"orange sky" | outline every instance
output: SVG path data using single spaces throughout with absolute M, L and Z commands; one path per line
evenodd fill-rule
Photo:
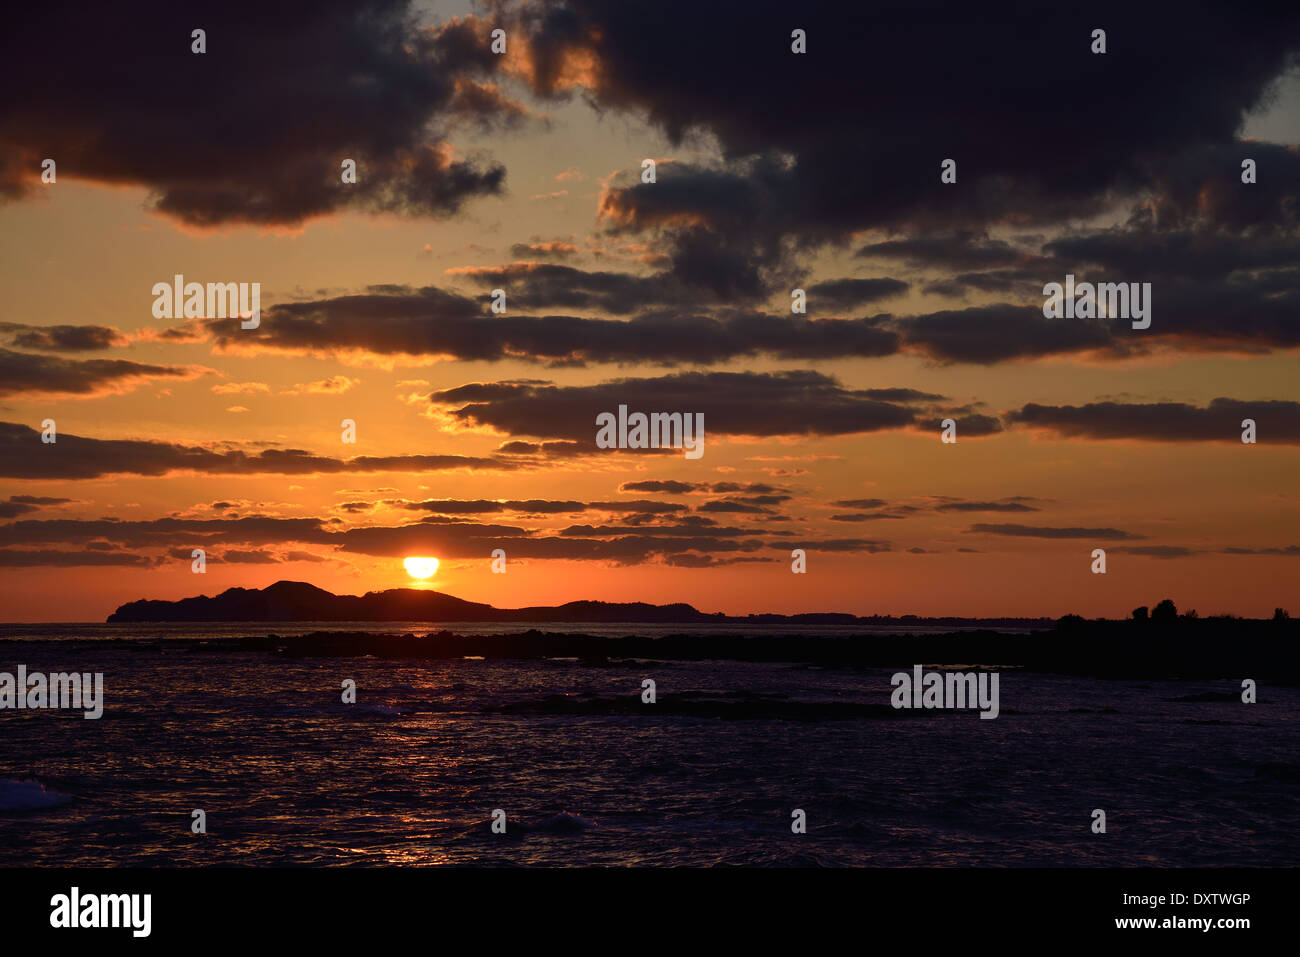
M 62 437 L 148 441 L 215 450 L 301 449 L 326 458 L 456 455 L 510 462 L 507 467 L 233 474 L 211 471 L 3 479 L 0 501 L 16 504 L 10 526 L 61 521 L 274 518 L 321 522 L 306 538 L 249 538 L 233 522 L 201 540 L 211 559 L 204 576 L 191 573 L 186 535 L 153 524 L 154 539 L 36 533 L 0 538 L 0 548 L 64 553 L 49 563 L 0 568 L 0 620 L 90 621 L 136 598 L 176 598 L 293 578 L 346 594 L 410 585 L 404 554 L 435 554 L 442 565 L 429 587 L 503 607 L 592 599 L 689 602 L 702 610 L 989 616 L 1118 616 L 1166 597 L 1198 612 L 1266 616 L 1280 604 L 1300 613 L 1299 555 L 1285 553 L 1300 543 L 1300 443 L 1270 441 L 1268 415 L 1260 415 L 1260 442 L 1100 440 L 1020 426 L 943 445 L 936 423 L 826 435 L 748 435 L 706 430 L 706 452 L 698 460 L 626 450 L 574 457 L 501 458 L 502 443 L 563 437 L 497 430 L 455 418 L 429 395 L 469 384 L 544 380 L 562 389 L 690 372 L 757 373 L 814 370 L 849 390 L 906 389 L 943 396 L 942 405 L 1001 417 L 1029 403 L 1061 407 L 1108 401 L 1207 404 L 1213 399 L 1296 401 L 1295 351 L 1228 351 L 1171 345 L 1127 360 L 1078 353 L 989 363 L 945 363 L 913 349 L 875 358 L 789 359 L 761 353 L 669 367 L 655 362 L 549 365 L 512 358 L 494 361 L 360 351 L 224 349 L 211 337 L 190 342 L 160 341 L 158 332 L 187 324 L 153 318 L 151 286 L 178 273 L 197 281 L 259 281 L 264 313 L 282 304 L 335 299 L 377 286 L 444 289 L 486 303 L 488 293 L 465 269 L 537 260 L 640 277 L 657 275 L 663 235 L 613 233 L 599 211 L 603 192 L 636 183 L 643 157 L 659 158 L 659 178 L 671 181 L 675 165 L 722 163 L 722 152 L 706 137 L 679 145 L 635 114 L 599 115 L 580 99 L 540 102 L 509 88 L 532 114 L 510 129 L 459 128 L 450 138 L 462 156 L 486 149 L 509 171 L 505 189 L 444 218 L 342 210 L 270 227 L 232 223 L 197 229 L 153 208 L 149 188 L 137 183 L 111 184 L 62 164 L 56 181 L 0 208 L 0 281 L 10 321 L 34 327 L 105 326 L 121 331 L 120 343 L 104 351 L 58 353 L 71 361 L 123 359 L 179 371 L 119 378 L 88 394 L 28 388 L 0 396 L 0 420 L 37 429 L 53 418 Z M 693 515 L 742 530 L 727 540 L 760 543 L 739 551 L 701 550 L 674 565 L 670 555 L 565 558 L 507 552 L 508 574 L 491 574 L 491 530 L 465 549 L 432 524 L 424 551 L 366 552 L 341 533 L 353 528 L 406 526 L 429 514 L 406 507 L 419 501 L 534 500 L 583 502 L 582 512 L 449 512 L 457 520 L 521 529 L 532 539 L 585 538 L 574 526 L 635 528 L 620 501 L 656 501 L 684 507 L 645 526 L 653 530 Z M 1002 293 L 925 293 L 924 283 L 952 273 L 854 257 L 855 247 L 894 238 L 887 230 L 861 229 L 850 246 L 824 244 L 802 257 L 803 285 L 844 277 L 905 277 L 911 289 L 886 303 L 850 311 L 809 306 L 813 320 L 881 313 L 904 316 L 1004 302 Z M 994 225 L 986 237 L 1030 249 L 1064 233 L 1123 222 L 1125 209 L 1047 229 Z M 599 309 L 536 307 L 512 292 L 511 312 L 628 320 Z M 689 493 L 623 491 L 625 482 L 676 481 L 701 487 Z M 78 565 L 73 553 L 128 554 L 136 564 Z M 755 307 L 771 315 L 789 314 L 788 284 Z M 1274 108 L 1245 129 L 1285 137 Z M 808 549 L 807 574 L 791 573 L 793 548 Z M 1107 574 L 1089 571 L 1097 547 L 1108 549 Z M 343 419 L 357 422 L 357 444 L 341 443 Z M 840 550 L 817 545 L 847 539 L 877 543 Z M 553 244 L 537 259 L 515 245 Z M 741 511 L 699 509 L 709 503 L 741 504 Z

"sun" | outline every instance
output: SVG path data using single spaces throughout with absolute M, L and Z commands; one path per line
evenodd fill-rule
M 410 576 L 417 579 L 427 579 L 433 576 L 437 571 L 439 564 L 438 558 L 423 556 L 411 556 L 404 559 L 404 567 Z

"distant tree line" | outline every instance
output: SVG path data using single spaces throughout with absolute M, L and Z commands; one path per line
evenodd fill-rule
M 1135 608 L 1131 613 L 1130 621 L 1137 623 L 1164 626 L 1173 624 L 1179 621 L 1200 620 L 1197 611 L 1193 609 L 1180 615 L 1173 599 L 1163 599 L 1152 609 L 1145 605 Z M 1057 620 L 1057 629 L 1062 630 L 1077 629 L 1088 621 L 1081 616 L 1070 613 Z M 1290 623 L 1291 617 L 1286 609 L 1279 607 L 1274 610 L 1272 621 L 1276 623 Z M 1208 621 L 1225 621 L 1240 620 L 1236 615 L 1212 616 Z

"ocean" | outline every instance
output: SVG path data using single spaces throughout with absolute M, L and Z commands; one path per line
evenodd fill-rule
M 892 670 L 744 661 L 395 660 L 370 657 L 282 657 L 263 650 L 215 649 L 183 639 L 296 634 L 330 629 L 395 634 L 437 630 L 428 624 L 0 625 L 0 671 L 104 673 L 104 716 L 87 721 L 80 711 L 0 710 L 0 865 L 129 866 L 403 865 L 570 866 L 1295 866 L 1300 863 L 1300 740 L 1295 732 L 1300 689 L 1260 682 L 1258 704 L 1242 704 L 1239 680 L 1132 682 L 999 668 L 1001 705 L 997 720 L 981 720 L 977 711 L 889 709 Z M 549 625 L 538 628 L 615 635 L 681 632 L 683 627 Z M 516 627 L 455 625 L 457 633 L 496 634 Z M 205 812 L 207 834 L 191 833 L 195 809 Z M 641 702 L 645 678 L 655 681 L 656 704 Z M 344 680 L 356 682 L 356 704 L 342 703 Z M 1093 833 L 1095 809 L 1105 811 L 1106 833 Z M 807 833 L 792 832 L 795 811 L 804 811 Z M 497 810 L 505 812 L 505 834 L 491 828 Z

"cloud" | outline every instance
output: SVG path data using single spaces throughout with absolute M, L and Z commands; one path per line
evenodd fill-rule
M 192 519 L 171 517 L 145 520 L 88 519 L 22 520 L 0 525 L 0 549 L 22 554 L 11 561 L 75 564 L 73 547 L 85 553 L 131 552 L 132 559 L 89 559 L 90 563 L 147 564 L 166 556 L 188 562 L 193 548 L 205 548 L 213 562 L 256 564 L 292 561 L 328 561 L 327 557 L 286 547 L 292 544 L 331 548 L 335 552 L 383 557 L 428 554 L 457 559 L 484 559 L 496 548 L 504 548 L 510 557 L 629 564 L 666 562 L 703 567 L 711 558 L 720 565 L 745 556 L 767 561 L 773 549 L 779 557 L 789 553 L 793 534 L 722 525 L 702 515 L 680 515 L 681 506 L 645 501 L 628 515 L 619 503 L 589 503 L 594 510 L 626 514 L 622 523 L 570 525 L 559 529 L 530 528 L 514 524 L 492 524 L 432 513 L 417 523 L 348 527 L 337 519 L 283 518 L 262 515 L 239 518 Z M 833 552 L 879 553 L 891 550 L 890 542 L 858 538 L 822 539 L 802 537 L 798 547 Z M 47 562 L 37 557 L 37 549 L 53 557 Z M 538 514 L 559 513 L 543 507 Z
M 81 360 L 14 352 L 0 347 L 0 396 L 43 394 L 89 397 L 126 392 L 159 378 L 190 379 L 209 371 L 197 367 L 160 366 L 121 359 L 97 359 Z
M 654 514 L 666 514 L 685 511 L 687 506 L 646 500 L 632 500 L 613 502 L 589 502 L 542 500 L 512 500 L 502 501 L 480 500 L 430 500 L 403 503 L 403 509 L 447 515 L 458 514 L 479 514 L 509 512 L 528 514 L 559 514 L 595 511 Z
M 904 519 L 925 511 L 970 513 L 981 512 L 1037 512 L 1038 508 L 1024 504 L 1022 496 L 1013 496 L 998 502 L 968 501 L 947 497 L 921 505 L 894 503 L 879 498 L 838 500 L 827 503 L 833 508 L 848 508 L 865 510 L 860 512 L 830 515 L 830 520 L 841 522 L 860 522 L 890 519 Z
M 909 348 L 942 361 L 990 364 L 1009 360 L 1114 348 L 1115 324 L 1109 320 L 1055 320 L 1044 317 L 1041 304 L 1035 306 L 995 305 L 941 311 L 900 319 L 896 325 Z
M 34 512 L 45 506 L 70 503 L 72 499 L 49 497 L 44 497 L 25 495 L 11 495 L 7 501 L 0 501 L 0 519 L 9 519 Z
M 508 294 L 508 301 L 523 309 L 533 310 L 553 307 L 596 310 L 618 314 L 624 314 L 655 305 L 688 305 L 692 303 L 691 293 L 658 276 L 643 276 L 605 271 L 590 271 L 557 264 L 533 262 L 517 262 L 505 266 L 487 267 L 462 267 L 447 270 L 449 275 L 465 279 L 485 289 L 504 288 Z
M 910 284 L 894 279 L 855 279 L 846 278 L 819 282 L 808 287 L 809 308 L 816 312 L 829 308 L 834 310 L 850 309 L 900 296 L 908 291 Z
M 67 567 L 86 566 L 148 566 L 154 564 L 148 557 L 126 553 L 94 551 L 35 550 L 0 548 L 0 567 L 15 568 L 49 566 Z
M 192 17 L 159 0 L 133 7 L 132 29 L 124 30 L 117 14 L 106 7 L 47 3 L 24 17 L 22 44 L 12 44 L 0 62 L 0 84 L 29 91 L 9 108 L 0 129 L 0 197 L 20 198 L 37 188 L 41 158 L 56 157 L 59 176 L 146 189 L 152 209 L 189 226 L 294 224 L 346 208 L 440 218 L 455 213 L 471 198 L 499 193 L 506 170 L 488 160 L 458 157 L 444 136 L 449 125 L 470 118 L 489 122 L 513 117 L 519 109 L 490 85 L 501 59 L 490 53 L 489 25 L 470 16 L 420 30 L 407 0 L 378 0 L 359 6 L 328 4 L 284 7 L 234 0 L 204 10 L 207 53 L 191 53 Z M 341 162 L 347 157 L 357 161 L 357 183 L 341 182 Z
M 114 328 L 94 325 L 71 325 L 37 326 L 18 323 L 0 322 L 0 333 L 8 333 L 7 344 L 21 348 L 50 351 L 97 351 L 127 344 L 128 340 L 121 332 Z
M 747 482 L 743 483 L 733 482 L 701 482 L 691 483 L 674 480 L 639 480 L 621 484 L 619 490 L 625 492 L 658 492 L 670 494 L 713 493 L 721 494 L 742 492 L 760 495 L 772 495 L 785 492 L 783 487 L 762 483 Z
M 986 269 L 1015 265 L 1030 257 L 1006 241 L 977 237 L 968 231 L 948 236 L 927 236 L 870 243 L 859 248 L 854 255 L 859 258 L 880 259 L 903 262 L 914 267 L 937 267 L 963 269 Z
M 919 7 L 891 3 L 847 15 L 841 3 L 814 1 L 799 6 L 799 26 L 808 32 L 809 53 L 791 54 L 789 7 L 778 0 L 755 0 L 740 19 L 722 7 L 703 9 L 688 0 L 665 0 L 652 23 L 634 8 L 591 0 L 535 0 L 519 9 L 529 79 L 540 96 L 565 97 L 580 88 L 599 108 L 642 114 L 677 143 L 701 132 L 716 139 L 727 166 L 711 173 L 660 166 L 658 182 L 614 190 L 605 207 L 621 226 L 676 231 L 676 241 L 702 230 L 757 270 L 771 265 L 780 246 L 840 241 L 863 229 L 966 231 L 978 234 L 996 223 L 1054 223 L 1156 192 L 1158 212 L 1184 208 L 1231 218 L 1237 202 L 1272 204 L 1296 194 L 1283 169 L 1278 195 L 1243 196 L 1229 172 L 1240 168 L 1234 139 L 1246 113 L 1261 103 L 1300 45 L 1300 14 L 1287 8 L 1260 16 L 1243 9 L 1216 5 L 1214 31 L 1193 17 L 1174 24 L 1161 10 L 1105 3 L 1093 10 L 1095 23 L 1111 24 L 1108 55 L 1092 55 L 1090 30 L 1066 7 L 1043 10 L 1030 28 L 1014 8 L 971 17 L 958 4 Z M 1060 125 L 1062 104 L 1069 104 L 1069 123 L 1087 137 L 1043 136 Z M 958 160 L 958 182 L 941 185 L 938 166 L 945 157 Z M 1206 202 L 1207 169 L 1217 169 L 1221 202 Z M 887 39 L 862 56 L 863 35 Z
M 696 512 L 736 513 L 741 514 L 768 514 L 771 510 L 759 504 L 733 499 L 724 499 L 705 503 L 697 507 Z
M 266 550 L 256 549 L 243 550 L 237 549 L 226 549 L 220 554 L 221 561 L 228 563 L 251 564 L 269 564 L 278 563 L 279 559 Z
M 510 253 L 517 259 L 542 259 L 546 258 L 561 259 L 569 258 L 579 253 L 579 247 L 570 242 L 559 240 L 537 241 L 526 243 L 518 243 L 511 246 Z
M 1108 318 L 1063 320 L 1043 316 L 1041 291 L 1046 281 L 1062 281 L 1067 272 L 1097 276 L 1081 262 L 1057 261 L 1050 267 L 992 283 L 995 287 L 1016 286 L 1033 299 L 1032 304 L 998 303 L 909 315 L 811 319 L 792 314 L 767 314 L 722 305 L 709 312 L 688 311 L 682 304 L 698 305 L 690 295 L 660 277 L 586 271 L 540 263 L 478 269 L 470 277 L 490 289 L 516 275 L 523 291 L 508 293 L 511 308 L 563 306 L 635 315 L 628 319 L 563 315 L 487 315 L 484 302 L 433 287 L 374 286 L 359 294 L 269 306 L 258 330 L 241 330 L 237 320 L 211 319 L 185 327 L 209 335 L 220 349 L 246 353 L 279 352 L 341 358 L 403 356 L 485 361 L 517 360 L 564 366 L 596 362 L 698 365 L 758 355 L 794 360 L 915 354 L 943 362 L 988 364 L 1053 356 L 1084 355 L 1116 361 L 1165 349 L 1232 349 L 1251 353 L 1300 346 L 1300 244 L 1295 244 L 1296 265 L 1273 269 L 1241 270 L 1222 276 L 1165 277 L 1153 283 L 1153 324 L 1150 330 L 1133 330 L 1129 321 Z M 981 283 L 990 274 L 969 274 L 937 281 L 946 288 Z M 1128 269 L 1111 275 L 1136 275 Z
M 295 384 L 291 389 L 282 390 L 281 395 L 340 395 L 346 393 L 359 384 L 360 380 L 350 378 L 344 375 L 335 375 L 322 380 L 306 383 Z
M 1114 546 L 1109 551 L 1163 559 L 1171 559 L 1191 556 L 1196 553 L 1191 549 L 1183 546 L 1151 545 L 1147 546 Z
M 291 550 L 283 554 L 283 562 L 295 562 L 322 563 L 330 560 L 326 557 L 309 552 L 297 550 Z
M 626 492 L 659 492 L 671 494 L 685 494 L 701 490 L 704 486 L 699 483 L 690 483 L 672 480 L 642 480 L 622 484 L 619 490 Z
M 348 359 L 356 355 L 438 357 L 468 361 L 522 361 L 569 365 L 591 362 L 613 363 L 704 364 L 761 354 L 787 359 L 887 356 L 898 351 L 900 338 L 883 317 L 811 320 L 797 315 L 773 315 L 726 309 L 714 316 L 668 310 L 648 311 L 627 320 L 556 315 L 487 315 L 481 302 L 434 287 L 372 286 L 362 293 L 312 301 L 284 303 L 265 308 L 258 330 L 242 330 L 236 320 L 212 319 L 201 324 L 219 348 L 248 353 L 279 352 Z M 620 312 L 667 300 L 659 281 L 611 273 L 572 272 L 586 278 L 569 286 L 567 281 L 528 287 L 541 295 L 528 304 L 568 303 Z M 499 269 L 477 275 L 489 287 L 502 278 Z M 512 294 L 507 299 L 512 309 L 522 305 Z
M 97 541 L 105 541 L 130 549 L 181 545 L 185 548 L 233 545 L 275 545 L 287 542 L 326 544 L 332 541 L 335 534 L 322 520 L 307 518 L 280 518 L 258 516 L 232 519 L 193 519 L 165 518 L 144 520 L 88 519 L 24 519 L 0 525 L 0 545 L 78 544 L 87 547 Z
M 935 505 L 934 510 L 940 512 L 1035 512 L 1041 510 L 1035 507 L 1027 505 L 1022 502 L 1009 501 L 995 502 L 978 502 L 958 501 L 956 502 L 946 502 Z
M 1129 540 L 1145 538 L 1143 536 L 1112 528 L 1058 527 L 1029 526 L 1018 524 L 993 524 L 977 523 L 967 530 L 968 533 L 976 533 L 1018 537 L 1026 537 L 1050 539 L 1086 539 L 1100 541 Z
M 1021 426 L 1052 431 L 1062 438 L 1107 440 L 1122 439 L 1167 442 L 1213 441 L 1241 442 L 1243 420 L 1249 418 L 1257 422 L 1259 443 L 1300 444 L 1300 403 L 1287 400 L 1268 400 L 1250 401 L 1216 397 L 1204 408 L 1181 402 L 1137 403 L 1099 402 L 1078 406 L 1050 406 L 1031 403 L 1010 414 L 1009 420 Z
M 528 384 L 499 385 L 479 384 L 434 393 L 430 398 L 448 417 L 467 426 L 486 427 L 512 435 L 592 440 L 596 415 L 626 405 L 630 411 L 703 413 L 707 435 L 842 435 L 908 427 L 918 422 L 918 413 L 909 407 L 873 399 L 859 391 L 845 389 L 834 378 L 809 370 L 768 373 L 679 373 L 655 378 L 619 379 L 588 386 L 563 386 Z
M 157 441 L 97 439 L 59 432 L 56 444 L 42 444 L 39 432 L 22 424 L 0 422 L 0 477 L 32 479 L 86 479 L 115 474 L 158 476 L 179 472 L 207 474 L 305 474 L 402 471 L 413 472 L 462 469 L 481 470 L 511 470 L 520 467 L 515 463 L 492 458 L 455 455 L 357 456 L 343 460 L 296 449 L 266 449 L 256 453 L 239 450 L 218 451 L 208 448 Z
M 1259 555 L 1282 556 L 1293 556 L 1300 555 L 1300 545 L 1288 545 L 1290 546 L 1258 547 L 1226 547 L 1220 550 L 1222 554 L 1235 555 Z

